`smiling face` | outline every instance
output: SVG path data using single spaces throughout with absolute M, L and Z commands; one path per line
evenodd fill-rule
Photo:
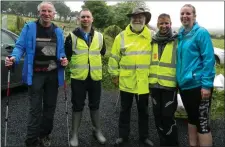
M 81 27 L 84 28 L 91 27 L 91 26 L 93 22 L 93 17 L 90 11 L 86 10 L 82 11 L 80 13 L 79 19 Z
M 145 24 L 146 18 L 144 14 L 135 14 L 137 15 L 133 15 L 131 18 L 131 22 L 130 22 L 132 29 L 134 29 L 136 31 L 140 31 L 144 28 Z
M 196 19 L 196 14 L 195 16 L 194 9 L 191 7 L 185 6 L 181 8 L 180 14 L 180 18 L 182 25 L 186 28 L 192 28 L 193 25 Z
M 171 22 L 170 18 L 169 18 L 165 16 L 163 17 L 158 18 L 158 21 L 157 26 L 159 30 L 159 33 L 162 34 L 166 34 L 171 28 Z
M 42 5 L 41 6 L 39 12 L 40 19 L 45 23 L 50 23 L 53 19 L 55 15 L 55 10 L 53 6 L 53 5 L 46 3 Z

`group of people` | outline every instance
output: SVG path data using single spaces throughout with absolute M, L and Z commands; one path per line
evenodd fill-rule
M 142 8 L 135 8 L 132 13 L 126 15 L 131 19 L 124 31 L 117 35 L 114 41 L 108 63 L 108 71 L 112 77 L 112 81 L 120 90 L 120 96 L 121 106 L 119 120 L 119 135 L 115 142 L 116 146 L 125 145 L 129 139 L 131 109 L 134 96 L 137 104 L 138 115 L 139 141 L 148 146 L 154 146 L 154 144 L 149 138 L 148 126 L 149 124 L 149 95 L 151 97 L 156 128 L 160 139 L 160 146 L 179 146 L 178 136 L 178 132 L 174 116 L 177 106 L 177 94 L 179 90 L 186 111 L 188 115 L 188 133 L 190 146 L 212 146 L 212 137 L 209 125 L 209 113 L 215 73 L 214 64 L 215 62 L 212 42 L 209 34 L 207 30 L 199 25 L 196 20 L 196 11 L 194 6 L 187 4 L 180 9 L 180 18 L 182 26 L 177 34 L 172 29 L 172 22 L 169 14 L 159 14 L 157 22 L 158 31 L 154 35 L 147 26 L 151 19 L 151 13 Z M 63 85 L 65 67 L 70 62 L 71 81 L 72 123 L 72 136 L 70 140 L 70 145 L 75 147 L 79 145 L 79 129 L 86 97 L 86 93 L 88 93 L 90 115 L 93 127 L 93 135 L 100 144 L 105 144 L 107 141 L 101 130 L 100 121 L 100 113 L 99 108 L 101 96 L 102 64 L 102 57 L 107 52 L 103 35 L 92 27 L 93 19 L 91 11 L 87 9 L 81 9 L 78 19 L 81 25 L 68 34 L 64 43 L 63 31 L 52 22 L 56 11 L 54 5 L 50 2 L 42 2 L 38 6 L 39 19 L 35 21 L 25 24 L 10 57 L 6 57 L 5 64 L 14 68 L 19 62 L 21 56 L 25 54 L 24 66 L 22 75 L 24 83 L 28 84 L 28 92 L 30 105 L 28 116 L 26 146 L 51 146 L 51 141 L 49 136 L 53 128 L 53 121 L 57 100 L 58 87 Z

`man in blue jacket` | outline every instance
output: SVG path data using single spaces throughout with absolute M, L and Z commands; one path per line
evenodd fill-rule
M 65 58 L 64 48 L 64 44 L 63 31 L 50 21 L 53 19 L 56 12 L 53 4 L 49 2 L 42 2 L 37 7 L 40 17 L 37 21 L 31 22 L 25 25 L 17 41 L 14 49 L 12 53 L 10 58 L 7 57 L 5 61 L 7 66 L 12 66 L 15 62 L 15 66 L 18 64 L 22 55 L 25 54 L 24 66 L 22 75 L 24 84 L 25 82 L 28 86 L 28 92 L 30 105 L 28 117 L 27 132 L 26 146 L 39 146 L 40 144 L 43 146 L 50 146 L 51 142 L 49 136 L 53 128 L 53 120 L 56 106 L 58 89 L 59 86 L 63 85 L 64 79 L 64 68 L 68 63 L 67 58 Z

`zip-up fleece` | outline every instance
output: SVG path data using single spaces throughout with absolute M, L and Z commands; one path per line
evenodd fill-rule
M 197 22 L 193 25 L 193 26 L 192 30 L 190 32 L 185 35 L 184 32 L 184 28 L 181 28 L 178 35 L 178 45 L 177 54 L 176 75 L 178 84 L 181 89 L 181 90 L 190 89 L 198 87 L 201 87 L 206 89 L 210 89 L 213 87 L 213 83 L 215 75 L 215 70 L 214 66 L 215 62 L 213 45 L 210 36 L 209 32 L 204 28 L 199 26 Z
M 36 44 L 36 22 L 30 22 L 26 24 L 25 24 L 24 28 L 23 28 L 14 48 L 12 53 L 11 56 L 14 56 L 16 61 L 15 60 L 15 64 L 19 64 L 19 62 L 23 54 L 25 54 L 24 64 L 23 68 L 22 77 L 22 81 L 28 85 L 32 85 L 33 67 L 33 63 L 35 54 Z M 60 28 L 56 27 L 55 30 L 56 35 L 57 39 L 57 59 L 59 62 L 57 62 L 58 72 L 58 82 L 59 86 L 62 86 L 64 82 L 64 67 L 60 65 L 60 58 L 61 58 L 66 56 L 64 50 L 64 41 L 63 32 Z

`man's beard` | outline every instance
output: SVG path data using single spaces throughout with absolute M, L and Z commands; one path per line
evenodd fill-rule
M 139 32 L 143 30 L 141 29 L 143 29 L 145 24 L 144 23 L 142 24 L 135 24 L 131 23 L 131 26 L 133 30 Z

